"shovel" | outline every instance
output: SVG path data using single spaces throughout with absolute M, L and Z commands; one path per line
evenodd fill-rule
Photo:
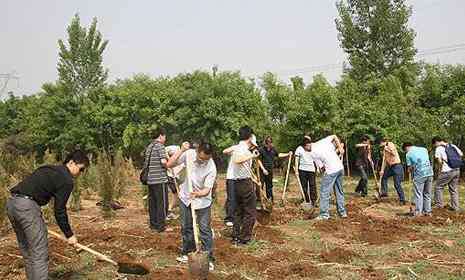
M 290 152 L 289 155 L 288 165 L 287 169 L 286 174 L 284 185 L 284 188 L 282 198 L 282 202 L 284 205 L 285 199 L 285 197 L 288 184 L 289 179 L 290 165 L 291 167 L 292 157 L 292 152 Z
M 113 265 L 118 268 L 118 272 L 121 273 L 128 274 L 145 275 L 149 273 L 149 269 L 143 265 L 138 263 L 124 262 L 117 262 L 113 260 L 109 257 L 81 244 L 78 243 L 74 246 L 78 248 L 96 256 L 100 260 L 105 261 Z M 63 241 L 67 243 L 67 239 L 52 230 L 48 230 L 48 233 L 58 239 Z
M 208 278 L 209 269 L 209 265 L 208 252 L 201 252 L 201 245 L 199 237 L 199 231 L 196 214 L 195 210 L 193 206 L 193 200 L 191 203 L 191 208 L 192 220 L 194 236 L 196 251 L 188 255 L 189 267 L 190 274 L 192 279 L 205 280 Z M 186 178 L 189 192 L 190 194 L 193 190 L 191 178 L 192 165 L 193 159 L 187 157 L 186 162 Z
M 379 200 L 381 199 L 380 188 L 381 187 L 378 180 L 376 173 L 376 171 L 372 162 L 371 161 L 371 165 L 373 174 L 375 180 L 376 188 L 376 192 L 375 197 L 378 201 Z

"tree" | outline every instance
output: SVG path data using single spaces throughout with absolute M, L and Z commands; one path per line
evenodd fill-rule
M 383 78 L 389 75 L 396 75 L 401 81 L 406 80 L 407 85 L 412 83 L 410 73 L 416 69 L 414 59 L 416 52 L 414 45 L 415 31 L 407 26 L 412 12 L 412 8 L 407 6 L 405 0 L 340 0 L 337 4 L 339 18 L 335 20 L 341 46 L 348 55 L 350 69 L 346 70 L 352 78 L 360 82 L 364 82 L 371 78 Z
M 68 37 L 68 47 L 62 40 L 58 40 L 59 50 L 59 61 L 57 66 L 59 77 L 59 83 L 63 85 L 76 99 L 80 100 L 83 96 L 87 95 L 90 90 L 103 86 L 108 76 L 108 71 L 102 65 L 103 59 L 102 55 L 109 41 L 102 39 L 102 35 L 97 29 L 97 19 L 94 18 L 89 29 L 81 26 L 79 16 L 76 14 L 67 29 Z

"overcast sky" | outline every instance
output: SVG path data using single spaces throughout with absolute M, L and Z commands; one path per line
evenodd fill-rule
M 20 78 L 19 82 L 11 80 L 7 89 L 20 94 L 29 94 L 39 91 L 42 83 L 57 80 L 56 66 L 58 53 L 57 40 L 66 37 L 66 28 L 75 13 L 80 14 L 82 24 L 89 25 L 93 17 L 98 17 L 98 28 L 109 43 L 104 55 L 104 65 L 110 69 L 110 81 L 120 78 L 126 78 L 138 73 L 145 73 L 153 76 L 172 75 L 197 69 L 210 69 L 212 65 L 219 65 L 220 70 L 240 70 L 246 76 L 257 76 L 267 71 L 278 73 L 283 81 L 294 75 L 302 75 L 307 81 L 315 74 L 314 70 L 321 70 L 330 81 L 336 81 L 341 73 L 340 68 L 333 65 L 343 63 L 344 54 L 339 45 L 334 20 L 337 14 L 334 0 L 238 0 L 231 1 L 213 0 L 184 1 L 178 0 L 163 1 L 83 0 L 76 1 L 50 0 L 31 1 L 16 0 L 2 0 L 0 11 L 0 74 L 15 72 Z M 411 0 L 414 10 L 410 25 L 417 31 L 416 46 L 420 51 L 459 44 L 465 45 L 465 0 Z M 425 61 L 447 63 L 465 63 L 465 48 L 455 52 L 444 53 L 422 57 Z M 4 81 L 0 77 L 0 90 Z

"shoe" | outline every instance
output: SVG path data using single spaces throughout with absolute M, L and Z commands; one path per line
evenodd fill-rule
M 432 213 L 424 213 L 424 216 L 431 217 L 432 217 Z
M 235 237 L 234 236 L 231 240 L 231 242 L 233 245 L 237 245 L 239 242 L 240 241 L 239 238 Z
M 320 216 L 316 216 L 318 217 L 314 218 L 315 221 L 326 221 L 330 219 L 325 217 Z
M 212 271 L 214 271 L 214 266 L 213 262 L 209 262 L 209 269 L 210 273 Z
M 169 213 L 166 217 L 166 220 L 176 220 L 179 216 L 173 213 Z
M 228 227 L 233 227 L 234 224 L 232 224 L 234 223 L 229 221 L 224 224 Z
M 178 257 L 177 256 L 176 260 L 181 263 L 188 263 L 188 256 L 186 255 L 182 255 Z
M 348 216 L 345 212 L 345 214 L 340 215 L 340 218 L 344 219 L 348 218 Z
M 248 241 L 244 240 L 239 240 L 237 244 L 235 245 L 240 246 L 246 246 L 252 241 L 250 240 L 246 240 Z
M 403 206 L 407 205 L 407 202 L 405 201 L 400 201 L 400 205 Z

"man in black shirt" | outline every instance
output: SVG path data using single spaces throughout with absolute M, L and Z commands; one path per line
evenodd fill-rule
M 75 151 L 67 156 L 63 165 L 53 166 L 49 165 L 40 167 L 16 186 L 11 189 L 11 196 L 7 203 L 7 214 L 10 221 L 16 234 L 19 248 L 25 262 L 26 274 L 28 280 L 44 280 L 48 279 L 48 249 L 47 228 L 42 216 L 41 207 L 47 204 L 53 196 L 54 200 L 54 210 L 57 223 L 71 245 L 75 245 L 77 240 L 69 224 L 68 216 L 66 210 L 66 205 L 73 188 L 73 177 L 78 177 L 89 164 L 89 160 L 85 153 L 81 151 Z
M 360 194 L 363 197 L 367 196 L 368 172 L 369 169 L 373 164 L 371 156 L 372 152 L 370 141 L 370 138 L 365 135 L 361 137 L 361 142 L 355 145 L 358 151 L 358 157 L 356 161 L 356 166 L 360 172 L 360 179 L 356 188 L 355 192 Z
M 275 158 L 281 158 L 286 157 L 290 154 L 282 153 L 278 153 L 274 147 L 271 136 L 266 136 L 264 142 L 264 147 L 260 148 L 259 153 L 260 151 L 260 158 L 264 166 L 260 166 L 261 168 L 261 177 L 266 187 L 266 195 L 268 199 L 274 200 L 273 193 L 273 172 L 274 162 Z

